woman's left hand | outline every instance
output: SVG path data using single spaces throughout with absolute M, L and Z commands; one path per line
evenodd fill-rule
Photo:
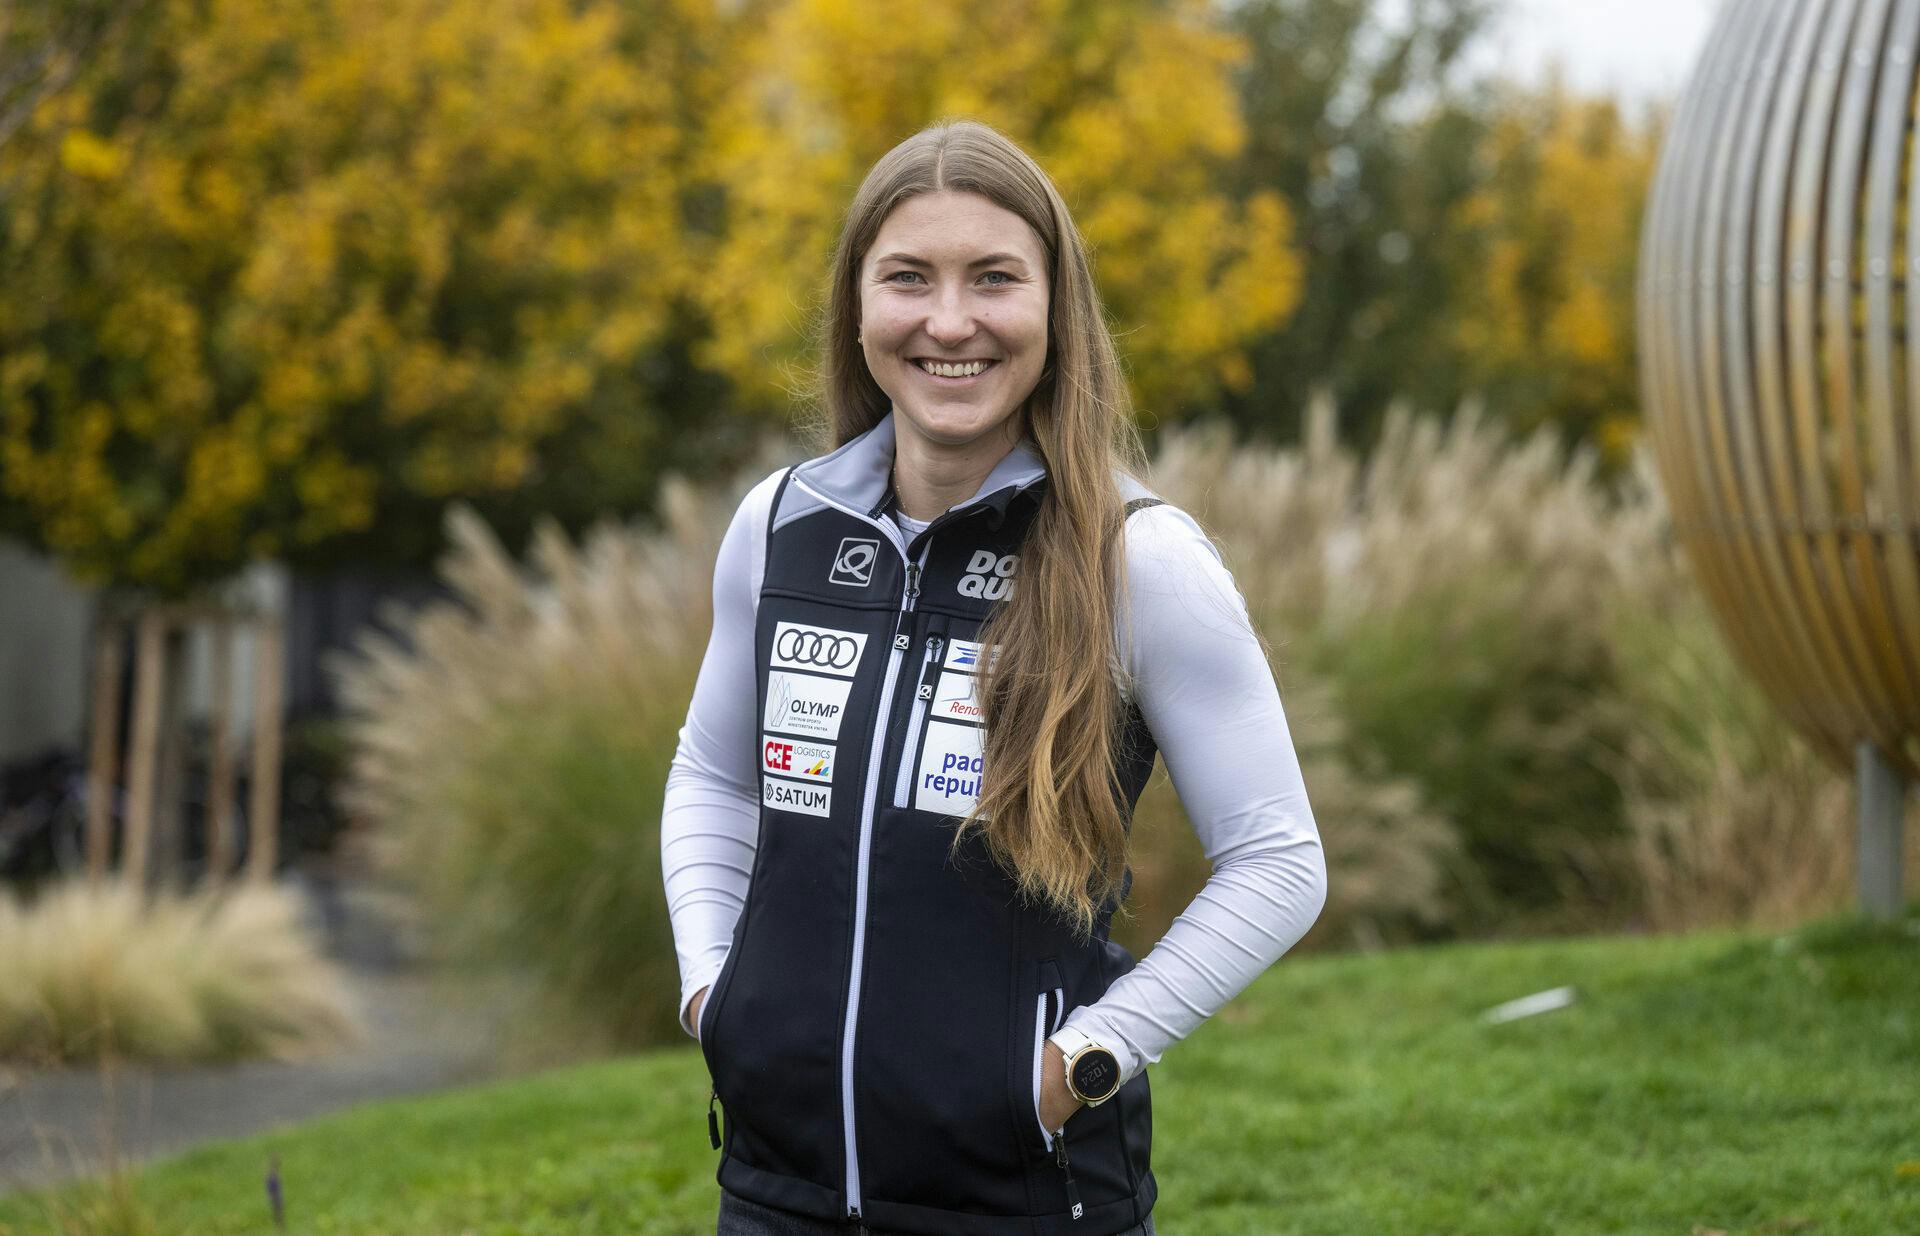
M 1039 1118 L 1050 1132 L 1058 1131 L 1084 1104 L 1072 1095 L 1066 1084 L 1064 1056 L 1059 1047 L 1048 1039 L 1044 1043 Z

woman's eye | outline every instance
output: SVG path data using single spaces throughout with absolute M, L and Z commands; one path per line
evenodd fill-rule
M 981 277 L 984 279 L 996 276 L 1004 282 L 991 285 L 994 286 L 1004 286 L 1018 281 L 1006 272 L 1000 271 L 989 271 Z M 884 281 L 892 281 L 904 277 L 923 278 L 918 272 L 909 270 L 901 270 L 884 277 Z

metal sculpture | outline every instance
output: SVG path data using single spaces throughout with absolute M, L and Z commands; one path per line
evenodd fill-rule
M 1900 911 L 1901 817 L 1909 786 L 1920 778 L 1920 345 L 1909 345 L 1908 321 L 1920 321 L 1920 215 L 1912 201 L 1920 0 L 1724 0 L 1666 137 L 1643 228 L 1637 288 L 1641 383 L 1655 455 L 1678 535 L 1735 654 L 1816 750 L 1859 777 L 1861 899 L 1870 913 L 1887 918 Z

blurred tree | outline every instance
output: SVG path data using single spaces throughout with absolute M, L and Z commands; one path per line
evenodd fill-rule
M 4 144 L 46 96 L 65 87 L 79 70 L 124 34 L 135 20 L 155 8 L 152 0 L 0 0 L 0 145 Z
M 1505 89 L 1477 157 L 1478 186 L 1454 207 L 1445 254 L 1453 264 L 1454 308 L 1449 331 L 1465 385 L 1486 392 L 1490 405 L 1521 431 L 1549 422 L 1561 427 L 1565 440 L 1592 440 L 1612 467 L 1625 464 L 1639 423 L 1634 309 L 1638 232 L 1666 119 L 1658 109 L 1637 125 L 1624 119 L 1614 100 L 1571 95 L 1555 74 L 1538 90 Z
M 1223 409 L 1240 426 L 1288 440 L 1298 437 L 1310 391 L 1324 383 L 1340 411 L 1342 437 L 1364 446 L 1372 441 L 1389 400 L 1404 396 L 1422 407 L 1452 402 L 1461 376 L 1444 329 L 1451 294 L 1448 266 L 1436 252 L 1452 209 L 1475 188 L 1473 158 L 1486 121 L 1473 83 L 1462 81 L 1462 56 L 1498 11 L 1496 0 L 1419 0 L 1392 6 L 1380 0 L 1247 0 L 1226 10 L 1251 51 L 1238 76 L 1240 106 L 1250 138 L 1236 178 L 1241 193 L 1280 192 L 1297 219 L 1308 295 L 1297 314 L 1255 344 L 1252 387 L 1225 400 Z
M 1278 188 L 1299 220 L 1309 294 L 1296 315 L 1256 343 L 1252 390 L 1225 399 L 1227 414 L 1248 430 L 1294 439 L 1311 389 L 1325 383 L 1340 409 L 1342 435 L 1368 447 L 1393 399 L 1447 414 L 1464 396 L 1483 395 L 1492 414 L 1519 431 L 1554 422 L 1567 440 L 1593 440 L 1609 464 L 1622 464 L 1638 423 L 1632 316 L 1639 216 L 1650 181 L 1661 121 L 1627 124 L 1611 100 L 1574 97 L 1552 74 L 1539 90 L 1514 87 L 1496 76 L 1469 76 L 1464 56 L 1506 7 L 1503 0 L 1254 0 L 1228 9 L 1252 51 L 1239 85 L 1250 141 L 1239 179 L 1246 192 Z
M 418 0 L 263 5 L 246 0 L 158 0 L 150 21 L 42 97 L 0 156 L 0 490 L 32 537 L 82 575 L 177 593 L 263 555 L 303 564 L 427 562 L 439 546 L 441 506 L 455 494 L 473 500 L 512 543 L 541 511 L 576 527 L 603 509 L 645 506 L 663 469 L 745 447 L 714 412 L 725 388 L 688 359 L 697 323 L 682 305 L 713 244 L 690 220 L 687 169 L 704 136 L 699 120 L 728 84 L 727 26 L 700 0 L 645 5 L 526 0 L 477 7 Z
M 725 97 L 701 152 L 706 180 L 725 187 L 726 235 L 710 277 L 695 293 L 718 328 L 697 353 L 702 360 L 767 398 L 804 388 L 808 321 L 821 308 L 822 278 L 846 204 L 872 161 L 924 124 L 948 115 L 966 115 L 993 125 L 1023 144 L 1054 177 L 1094 251 L 1098 284 L 1122 338 L 1135 395 L 1147 418 L 1184 415 L 1228 390 L 1246 390 L 1252 378 L 1244 343 L 1284 321 L 1302 290 L 1290 210 L 1272 189 L 1233 190 L 1226 180 L 1246 149 L 1232 78 L 1246 51 L 1204 0 L 988 0 L 959 7 L 936 0 L 794 0 L 755 6 L 742 47 L 741 88 Z

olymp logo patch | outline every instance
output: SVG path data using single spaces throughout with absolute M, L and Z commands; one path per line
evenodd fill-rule
M 776 628 L 772 651 L 772 666 L 852 678 L 857 671 L 868 636 L 864 634 L 789 622 L 779 622 Z
M 967 573 L 963 575 L 956 587 L 961 596 L 992 601 L 1002 599 L 1010 592 L 1018 564 L 1018 554 L 999 555 L 988 549 L 975 550 L 967 565 Z
M 832 741 L 838 736 L 851 686 L 850 682 L 782 671 L 770 673 L 766 710 L 763 720 L 764 730 Z
M 878 540 L 848 537 L 842 540 L 836 553 L 828 582 L 855 587 L 866 587 L 870 582 L 879 551 Z

